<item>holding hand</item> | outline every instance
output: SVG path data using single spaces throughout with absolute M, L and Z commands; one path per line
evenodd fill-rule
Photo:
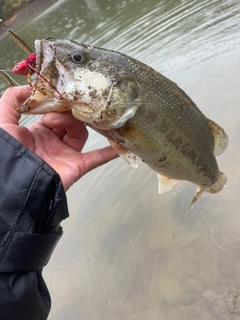
M 10 88 L 5 92 L 0 100 L 0 126 L 26 147 L 40 157 L 52 167 L 61 177 L 66 192 L 71 185 L 91 170 L 118 157 L 118 156 L 111 146 L 81 154 L 81 152 L 88 138 L 88 132 L 84 123 L 74 118 L 70 112 L 58 113 L 50 113 L 46 114 L 29 126 L 28 128 L 19 126 L 20 114 L 16 109 L 30 96 L 29 86 L 18 87 Z

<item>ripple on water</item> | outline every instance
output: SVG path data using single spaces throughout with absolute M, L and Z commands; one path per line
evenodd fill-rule
M 202 223 L 199 227 L 201 235 L 201 242 L 204 248 L 210 252 L 210 253 L 216 257 L 216 261 L 221 260 L 225 261 L 227 263 L 232 263 L 232 259 L 234 261 L 239 254 L 240 246 L 240 240 L 239 236 L 240 232 L 240 219 L 239 215 L 224 214 L 225 215 L 217 217 L 203 219 Z
M 89 286 L 95 270 L 97 264 L 95 259 L 96 257 L 94 251 L 90 247 L 84 248 L 77 243 L 77 247 L 72 247 L 66 252 L 64 257 L 59 264 L 56 264 L 52 272 L 52 276 L 49 280 L 49 286 L 53 296 L 56 300 L 64 302 L 66 300 L 68 300 L 64 287 L 66 286 L 66 282 L 71 289 L 72 295 L 76 292 L 81 296 Z M 69 268 L 69 261 L 71 261 L 71 268 Z M 73 252 L 77 250 L 77 255 Z

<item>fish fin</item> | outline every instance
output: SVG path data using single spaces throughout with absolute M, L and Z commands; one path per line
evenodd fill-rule
M 227 179 L 226 175 L 224 173 L 220 172 L 218 180 L 215 183 L 209 187 L 205 189 L 198 187 L 197 191 L 190 205 L 191 210 L 193 207 L 193 203 L 196 202 L 203 192 L 206 191 L 212 193 L 216 193 L 222 190 L 222 188 L 226 185 Z
M 229 141 L 228 137 L 226 133 L 223 128 L 222 128 L 217 124 L 213 121 L 207 118 L 206 118 L 209 128 L 214 139 L 214 155 L 217 157 L 219 157 L 226 149 L 228 147 Z
M 205 190 L 199 187 L 198 187 L 197 191 L 189 207 L 191 209 L 193 209 L 193 202 L 194 204 Z
M 222 190 L 225 185 L 226 185 L 227 181 L 227 177 L 224 173 L 220 172 L 218 179 L 215 183 L 206 189 L 206 191 L 212 193 L 216 193 Z
M 175 180 L 165 176 L 158 173 L 158 193 L 160 194 L 165 192 L 171 190 L 174 185 L 180 181 L 176 180 Z
M 137 160 L 137 156 L 127 149 L 114 141 L 108 138 L 109 142 L 113 148 L 119 155 L 121 157 L 129 164 L 133 167 L 136 168 L 138 167 Z

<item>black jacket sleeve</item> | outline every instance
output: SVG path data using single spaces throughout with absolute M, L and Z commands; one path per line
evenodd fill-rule
M 42 276 L 42 269 L 47 263 L 57 243 L 62 235 L 62 230 L 60 224 L 62 220 L 68 217 L 68 211 L 66 197 L 60 177 L 53 169 L 40 158 L 25 147 L 6 132 L 0 128 L 0 319 L 9 320 L 43 320 L 47 319 L 51 303 L 50 296 Z

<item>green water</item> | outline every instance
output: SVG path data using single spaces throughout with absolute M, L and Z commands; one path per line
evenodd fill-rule
M 235 0 L 218 0 L 212 1 L 186 0 L 142 1 L 90 0 L 83 1 L 70 0 L 51 2 L 44 11 L 28 18 L 16 31 L 34 48 L 34 39 L 49 37 L 67 38 L 124 52 L 150 65 L 174 81 L 188 93 L 206 115 L 221 125 L 229 135 L 230 145 L 227 151 L 219 160 L 220 169 L 228 175 L 228 185 L 219 195 L 203 194 L 191 211 L 188 207 L 197 187 L 187 182 L 178 183 L 169 193 L 158 195 L 156 174 L 143 164 L 134 170 L 122 160 L 118 159 L 90 173 L 73 186 L 68 195 L 70 218 L 63 223 L 65 233 L 44 272 L 52 297 L 53 302 L 50 320 L 80 319 L 95 320 L 238 320 L 240 313 L 240 199 L 239 194 L 240 150 L 239 146 L 240 132 L 239 90 L 240 80 L 240 2 Z M 0 41 L 0 67 L 10 69 L 16 61 L 22 60 L 25 56 L 8 36 Z M 104 138 L 92 131 L 85 150 L 98 148 L 108 144 Z M 28 124 L 33 118 L 24 117 L 24 123 Z M 5 84 L 0 81 L 0 91 L 4 90 Z M 26 79 L 21 77 L 21 83 L 26 83 Z

